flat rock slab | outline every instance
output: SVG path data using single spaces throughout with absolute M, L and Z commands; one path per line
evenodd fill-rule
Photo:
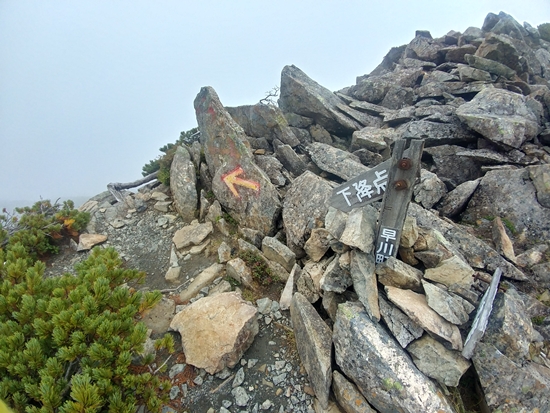
M 381 317 L 394 337 L 403 348 L 405 348 L 413 341 L 419 338 L 424 334 L 424 330 L 415 322 L 390 302 L 387 301 L 379 294 L 379 305 Z
M 197 276 L 195 278 L 187 288 L 180 293 L 179 297 L 182 302 L 185 302 L 196 296 L 200 291 L 203 288 L 210 285 L 219 275 L 219 274 L 223 269 L 225 265 L 214 263 L 209 267 L 204 270 Z
M 339 306 L 334 327 L 333 338 L 335 349 L 336 361 L 342 370 L 357 386 L 362 394 L 376 410 L 383 413 L 455 412 L 431 381 L 418 370 L 404 350 L 397 344 L 380 324 L 372 321 L 368 315 L 363 311 L 361 304 L 348 302 Z
M 291 317 L 298 350 L 302 362 L 307 372 L 316 396 L 319 400 L 323 408 L 327 409 L 329 398 L 330 388 L 332 380 L 332 366 L 331 362 L 332 352 L 332 333 L 329 328 L 321 318 L 315 309 L 303 295 L 299 293 L 295 293 L 293 297 L 290 309 Z
M 450 323 L 444 319 L 432 309 L 429 307 L 425 296 L 409 290 L 404 290 L 386 285 L 385 289 L 389 300 L 398 307 L 414 321 L 429 333 L 432 334 L 448 343 L 453 350 L 462 350 L 463 343 L 458 327 Z
M 177 249 L 181 249 L 187 247 L 191 245 L 198 245 L 202 243 L 208 235 L 210 235 L 213 231 L 213 227 L 212 222 L 208 221 L 207 223 L 201 224 L 197 222 L 193 224 L 186 226 L 175 232 L 173 239 L 173 241 Z
M 348 152 L 323 143 L 315 142 L 306 147 L 310 155 L 313 162 L 321 169 L 337 176 L 345 180 L 351 179 L 369 170 L 369 168 L 361 164 L 358 157 Z
M 189 152 L 184 146 L 178 146 L 175 153 L 171 166 L 170 175 L 170 187 L 176 209 L 185 222 L 191 222 L 194 218 L 197 208 L 198 199 L 196 185 L 196 171 Z
M 188 364 L 204 369 L 210 374 L 214 374 L 222 370 L 226 367 L 231 368 L 236 365 L 244 353 L 250 346 L 259 330 L 257 318 L 257 308 L 241 298 L 240 294 L 233 291 L 199 299 L 177 314 L 169 326 L 181 334 L 183 350 Z
M 345 412 L 356 413 L 376 413 L 362 395 L 354 384 L 350 382 L 341 374 L 335 370 L 333 374 L 332 388 L 335 396 L 340 406 L 344 408 Z
M 108 239 L 107 235 L 99 234 L 81 234 L 79 237 L 79 242 L 77 247 L 77 251 L 85 251 L 90 249 L 94 246 L 104 242 Z

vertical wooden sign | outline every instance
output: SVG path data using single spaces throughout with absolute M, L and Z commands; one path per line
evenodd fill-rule
M 420 173 L 422 152 L 424 145 L 424 140 L 412 140 L 406 158 L 404 154 L 407 140 L 403 139 L 395 142 L 388 176 L 387 187 L 383 199 L 378 222 L 377 237 L 375 247 L 375 263 L 380 263 L 397 254 L 401 234 L 408 207 L 412 197 L 415 182 Z

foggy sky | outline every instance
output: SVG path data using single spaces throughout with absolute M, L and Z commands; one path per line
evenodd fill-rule
M 521 23 L 525 21 L 534 26 L 550 21 L 550 0 L 463 0 L 452 2 L 417 0 L 356 1 L 346 0 L 211 1 L 129 0 L 106 1 L 0 0 L 0 203 L 11 200 L 32 201 L 62 197 L 93 196 L 105 190 L 108 183 L 133 181 L 141 177 L 141 166 L 161 154 L 158 149 L 166 143 L 177 141 L 180 132 L 197 126 L 192 102 L 202 86 L 213 86 L 225 106 L 255 104 L 271 89 L 280 83 L 280 72 L 285 65 L 294 64 L 323 86 L 335 90 L 354 84 L 356 76 L 368 73 L 376 67 L 390 48 L 410 43 L 417 29 L 429 30 L 434 38 L 453 30 L 462 32 L 470 26 L 481 27 L 487 13 L 505 11 Z

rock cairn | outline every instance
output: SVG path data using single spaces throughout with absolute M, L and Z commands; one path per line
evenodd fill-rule
M 528 23 L 520 24 L 509 15 L 489 13 L 481 28 L 470 27 L 463 33 L 452 31 L 435 40 L 428 31 L 419 31 L 409 44 L 392 48 L 374 72 L 357 78 L 356 84 L 336 92 L 328 91 L 295 66 L 283 67 L 278 106 L 259 104 L 226 109 L 211 86 L 202 88 L 195 101 L 200 140 L 177 150 L 171 170 L 171 198 L 156 201 L 155 208 L 174 208 L 186 224 L 174 232 L 167 281 L 177 284 L 188 280 L 177 292 L 185 305 L 171 311 L 171 328 L 180 332 L 187 361 L 213 375 L 239 365 L 242 356 L 258 334 L 258 318 L 290 317 L 299 354 L 315 398 L 311 403 L 291 399 L 290 392 L 286 403 L 250 403 L 246 388 L 234 386 L 234 400 L 218 411 L 454 412 L 456 407 L 447 398 L 468 369 L 484 390 L 480 402 L 493 411 L 550 411 L 549 312 L 550 263 L 547 254 L 550 224 L 550 42 Z M 394 141 L 411 138 L 425 140 L 423 163 L 401 238 L 398 257 L 375 264 L 373 243 L 379 205 L 373 204 L 344 213 L 327 204 L 335 187 L 389 158 Z M 253 251 L 286 285 L 274 312 L 243 301 L 231 284 L 220 280 L 224 274 L 251 290 L 256 287 L 251 268 L 236 254 L 240 251 Z M 484 336 L 470 359 L 462 355 L 463 345 L 483 293 L 498 267 L 504 278 Z M 216 260 L 190 280 L 182 270 L 188 257 L 212 250 L 211 237 L 221 233 L 226 238 L 216 246 Z M 124 225 L 123 219 L 115 218 L 110 226 Z M 238 221 L 238 231 L 232 231 L 230 220 Z

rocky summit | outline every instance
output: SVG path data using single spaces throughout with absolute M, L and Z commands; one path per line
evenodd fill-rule
M 212 87 L 201 88 L 194 102 L 200 136 L 195 142 L 178 147 L 172 163 L 170 188 L 153 181 L 117 201 L 108 191 L 82 205 L 93 217 L 79 244 L 51 265 L 62 267 L 84 258 L 93 244 L 116 246 L 128 265 L 147 272 L 146 289 L 161 289 L 165 299 L 142 318 L 155 338 L 169 332 L 178 340 L 177 357 L 157 356 L 159 368 L 164 362 L 172 386 L 166 412 L 408 412 L 550 412 L 550 134 L 550 40 L 547 33 L 502 12 L 488 15 L 482 25 L 434 39 L 427 30 L 419 30 L 409 44 L 392 48 L 372 73 L 358 76 L 355 84 L 333 93 L 292 64 L 282 69 L 279 102 L 227 108 Z M 398 255 L 378 263 L 376 237 L 381 200 L 346 211 L 332 207 L 331 199 L 340 195 L 343 206 L 356 196 L 361 201 L 382 189 L 378 165 L 390 159 L 396 142 L 423 140 L 422 163 L 400 238 Z M 337 188 L 360 175 L 371 173 L 376 180 Z M 483 297 L 502 271 L 494 302 Z M 482 338 L 472 345 L 467 336 L 478 327 Z M 480 327 L 475 315 L 488 314 L 486 325 Z

